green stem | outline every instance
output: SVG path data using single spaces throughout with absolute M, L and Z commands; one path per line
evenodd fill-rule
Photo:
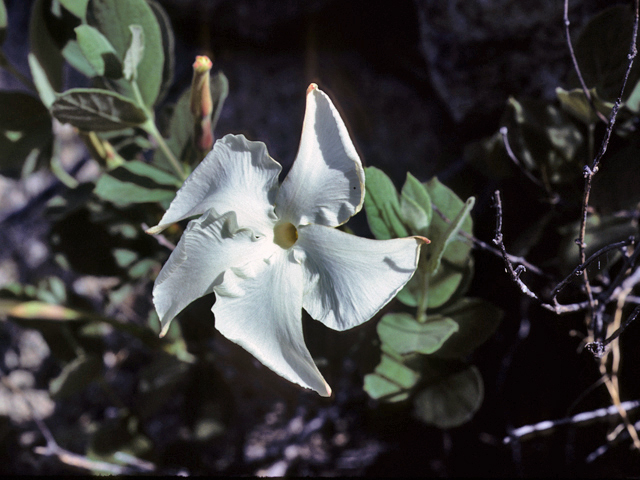
M 74 177 L 67 173 L 63 166 L 62 166 L 58 157 L 54 156 L 51 160 L 50 164 L 51 170 L 58 179 L 67 187 L 71 189 L 74 189 L 78 187 L 79 183 Z
M 176 172 L 181 180 L 185 180 L 187 176 L 180 163 L 173 154 L 155 124 L 153 112 L 147 108 L 143 100 L 136 81 L 132 79 L 131 83 L 136 100 L 139 106 L 144 110 L 147 115 L 147 120 L 141 127 L 154 138 Z
M 142 127 L 155 139 L 161 149 L 168 159 L 174 169 L 178 175 L 180 179 L 185 180 L 187 176 L 184 171 L 179 162 L 173 154 L 161 135 L 152 119 L 149 119 Z
M 420 272 L 415 272 L 420 275 L 421 288 L 417 307 L 416 320 L 420 323 L 426 323 L 427 319 L 427 314 L 426 314 L 428 302 L 428 274 Z

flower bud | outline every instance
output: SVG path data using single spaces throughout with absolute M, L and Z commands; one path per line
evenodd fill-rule
M 212 148 L 213 142 L 213 135 L 211 121 L 213 110 L 213 103 L 210 90 L 210 71 L 212 67 L 212 61 L 206 56 L 197 56 L 193 66 L 193 75 L 190 99 L 190 110 L 194 117 L 194 139 L 196 147 L 203 152 L 207 152 Z

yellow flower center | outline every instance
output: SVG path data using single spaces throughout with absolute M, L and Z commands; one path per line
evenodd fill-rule
M 288 222 L 284 223 L 280 223 L 275 225 L 274 230 L 274 242 L 283 249 L 287 249 L 294 245 L 298 238 L 298 233 L 296 227 L 292 224 Z

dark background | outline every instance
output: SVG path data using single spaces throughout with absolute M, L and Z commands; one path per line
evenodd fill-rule
M 208 54 L 229 80 L 230 91 L 215 132 L 217 139 L 228 133 L 244 133 L 249 139 L 265 141 L 271 155 L 288 169 L 296 154 L 304 111 L 304 91 L 312 81 L 329 94 L 341 112 L 365 164 L 382 168 L 400 187 L 408 170 L 424 182 L 435 175 L 464 199 L 474 194 L 477 201 L 473 213 L 476 237 L 490 243 L 495 225 L 491 196 L 497 187 L 503 191 L 506 248 L 549 208 L 538 189 L 517 173 L 500 182 L 464 158 L 466 146 L 495 133 L 509 95 L 554 100 L 556 86 L 567 88 L 571 62 L 563 33 L 563 3 L 515 0 L 470 1 L 466 0 L 366 1 L 162 0 L 176 33 L 176 78 L 167 100 L 171 103 L 190 83 L 194 55 Z M 326 377 L 336 393 L 329 401 L 285 384 L 252 362 L 252 358 L 222 339 L 216 345 L 231 364 L 246 377 L 259 376 L 260 397 L 232 392 L 228 429 L 228 444 L 244 445 L 244 452 L 226 449 L 219 444 L 196 448 L 170 439 L 163 465 L 186 468 L 192 473 L 253 474 L 286 456 L 287 441 L 274 434 L 300 416 L 308 428 L 319 417 L 323 436 L 332 436 L 342 421 L 351 441 L 312 461 L 295 463 L 287 472 L 295 474 L 398 476 L 631 476 L 640 474 L 639 457 L 625 441 L 590 464 L 585 457 L 605 443 L 608 420 L 584 426 L 567 426 L 508 445 L 501 444 L 510 429 L 610 405 L 604 387 L 580 397 L 599 377 L 592 355 L 578 352 L 579 339 L 568 334 L 571 329 L 583 330 L 581 317 L 557 317 L 530 303 L 508 279 L 501 259 L 485 252 L 475 251 L 475 276 L 469 294 L 490 300 L 506 312 L 497 334 L 473 354 L 485 382 L 485 402 L 472 422 L 447 432 L 423 425 L 411 415 L 410 405 L 378 405 L 361 392 L 362 375 L 372 370 L 377 358 L 357 360 L 342 357 L 359 333 L 335 334 L 306 320 L 306 334 L 323 333 L 324 344 L 314 348 L 335 367 Z M 25 74 L 29 2 L 7 0 L 10 16 L 10 35 L 3 49 Z M 31 199 L 7 227 L 45 238 L 48 228 L 39 208 L 51 194 L 44 193 Z M 621 380 L 625 400 L 639 398 L 637 355 L 632 331 L 622 339 L 623 362 Z M 589 18 L 614 1 L 571 2 L 570 15 L 575 36 Z M 8 458 L 4 468 L 15 473 L 45 473 L 56 466 Z M 246 453 L 251 438 L 262 438 L 268 453 L 254 460 Z M 4 238 L 3 255 L 28 256 L 20 242 Z M 158 435 L 170 438 L 176 421 L 169 407 L 164 425 L 157 426 Z M 358 234 L 369 235 L 363 213 L 349 224 Z M 49 420 L 60 430 L 74 417 L 68 411 Z M 35 278 L 39 274 L 22 261 L 22 278 Z M 537 253 L 539 259 L 554 240 L 542 238 Z M 296 436 L 299 445 L 309 442 L 309 432 Z M 3 73 L 4 89 L 18 87 Z M 530 277 L 533 289 L 545 286 L 538 278 Z M 214 381 L 203 371 L 202 382 Z

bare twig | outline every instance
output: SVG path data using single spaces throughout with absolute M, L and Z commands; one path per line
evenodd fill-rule
M 552 192 L 548 183 L 541 181 L 530 172 L 517 157 L 510 144 L 508 137 L 508 128 L 504 126 L 500 128 L 500 133 L 508 156 L 521 171 L 536 185 L 544 190 L 549 197 L 550 203 L 554 204 L 558 203 L 559 199 L 558 193 Z
M 509 258 L 503 241 L 502 226 L 502 207 L 501 198 L 499 190 L 496 190 L 494 195 L 496 211 L 496 230 L 493 242 L 500 249 L 505 265 L 506 269 L 515 283 L 519 286 L 520 290 L 528 296 L 537 300 L 539 299 L 536 294 L 532 292 L 520 278 L 521 274 L 526 270 L 526 266 L 520 265 L 514 269 L 513 265 Z
M 625 322 L 606 339 L 603 343 L 604 347 L 607 345 L 620 336 L 620 335 L 640 314 L 640 305 L 638 305 L 629 316 Z
M 587 218 L 589 209 L 589 201 L 593 175 L 597 174 L 601 160 L 606 152 L 617 117 L 630 72 L 632 68 L 634 60 L 637 54 L 636 43 L 637 39 L 640 4 L 640 0 L 635 0 L 635 12 L 632 38 L 628 56 L 629 62 L 618 97 L 613 106 L 603 141 L 600 150 L 594 159 L 590 167 L 585 165 L 584 170 L 584 184 L 581 221 L 579 237 L 575 240 L 579 248 L 581 263 L 584 263 L 586 258 L 586 247 L 585 238 Z M 593 311 L 596 307 L 588 277 L 585 270 L 583 276 L 590 306 Z M 565 0 L 565 8 L 567 8 L 567 0 Z
M 629 245 L 633 244 L 635 238 L 631 237 L 629 239 L 608 245 L 602 248 L 593 254 L 584 262 L 574 268 L 574 270 L 557 285 L 551 294 L 552 301 L 557 305 L 557 296 L 561 290 L 577 276 L 582 275 L 590 265 L 602 255 L 612 250 L 620 249 Z
M 573 416 L 557 420 L 548 420 L 540 422 L 536 424 L 520 427 L 510 432 L 510 435 L 503 439 L 503 443 L 507 444 L 526 436 L 547 431 L 561 425 L 572 424 L 579 424 L 593 420 L 613 415 L 619 414 L 618 408 L 614 405 L 611 406 L 577 414 Z M 627 401 L 620 404 L 623 409 L 627 411 L 640 407 L 640 400 L 634 401 Z
M 596 108 L 592 97 L 587 87 L 578 64 L 576 56 L 573 47 L 570 35 L 569 6 L 569 0 L 564 0 L 564 14 L 565 36 L 575 71 L 577 75 L 583 91 L 592 109 L 599 119 L 606 124 L 609 123 L 608 119 Z

